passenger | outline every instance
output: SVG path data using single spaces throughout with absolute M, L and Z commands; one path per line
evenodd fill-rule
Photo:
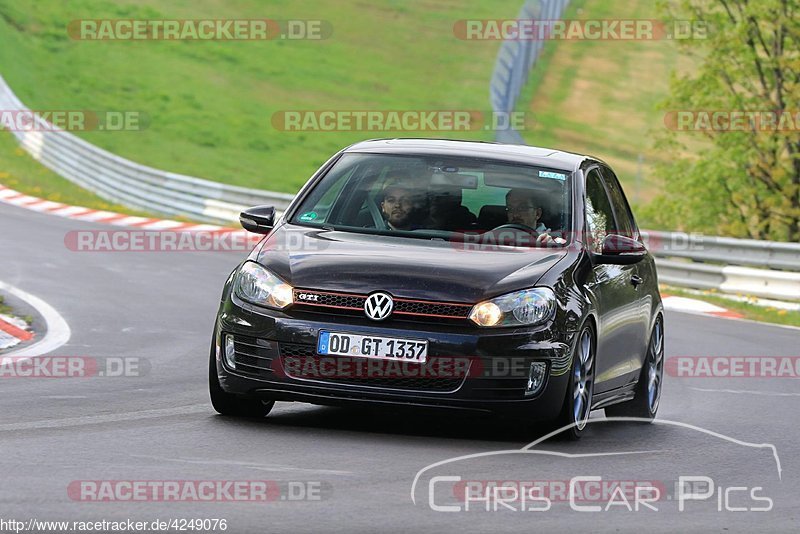
M 427 216 L 424 196 L 418 185 L 410 180 L 406 175 L 399 173 L 393 173 L 389 178 L 383 190 L 380 206 L 382 214 L 389 228 L 393 230 L 414 230 L 422 227 Z

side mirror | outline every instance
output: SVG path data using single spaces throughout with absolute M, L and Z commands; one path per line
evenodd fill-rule
M 596 256 L 597 262 L 604 264 L 631 265 L 640 261 L 647 255 L 647 249 L 642 243 L 630 237 L 616 234 L 609 234 L 604 238 L 602 249 L 602 254 Z
M 274 226 L 275 210 L 274 206 L 254 206 L 240 213 L 239 219 L 241 224 L 244 229 L 254 233 L 264 234 L 268 234 Z

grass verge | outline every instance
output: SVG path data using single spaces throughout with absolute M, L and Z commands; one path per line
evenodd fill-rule
M 712 291 L 703 291 L 699 293 L 692 291 L 687 291 L 671 286 L 662 286 L 661 291 L 665 294 L 701 300 L 742 314 L 746 319 L 768 323 L 800 327 L 800 311 L 793 311 L 762 306 L 751 302 L 744 302 L 730 299 Z
M 661 156 L 653 147 L 654 134 L 664 126 L 664 110 L 658 110 L 658 104 L 668 95 L 670 74 L 674 70 L 680 72 L 691 68 L 691 61 L 680 54 L 676 44 L 669 40 L 561 40 L 547 42 L 543 53 L 520 100 L 520 106 L 534 115 L 535 123 L 522 134 L 528 144 L 553 147 L 575 152 L 595 155 L 607 161 L 617 173 L 625 187 L 628 198 L 636 205 L 646 204 L 661 190 L 662 184 L 653 175 L 653 165 Z M 662 19 L 653 0 L 578 0 L 571 3 L 563 19 Z
M 0 294 L 0 314 L 8 316 L 13 316 L 13 309 L 9 306 L 5 304 L 5 298 Z M 19 318 L 26 322 L 30 326 L 33 321 L 33 317 L 29 315 L 24 316 Z
M 61 177 L 48 169 L 35 160 L 20 147 L 11 133 L 0 130 L 0 183 L 19 192 L 53 201 L 95 209 L 112 211 L 136 215 L 153 217 L 152 214 L 134 210 L 109 202 Z

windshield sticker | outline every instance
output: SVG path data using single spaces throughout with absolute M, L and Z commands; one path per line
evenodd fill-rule
M 538 174 L 540 178 L 548 178 L 555 179 L 563 181 L 566 180 L 566 175 L 562 173 L 547 171 L 542 171 L 540 170 Z
M 300 215 L 299 220 L 305 222 L 313 221 L 313 220 L 317 219 L 318 216 L 316 212 L 312 211 L 311 212 L 307 212 Z

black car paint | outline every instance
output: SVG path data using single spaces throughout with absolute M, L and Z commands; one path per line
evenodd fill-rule
M 578 230 L 564 248 L 522 249 L 518 252 L 464 251 L 450 243 L 408 238 L 354 234 L 288 224 L 300 201 L 348 148 L 334 155 L 306 184 L 274 229 L 248 256 L 269 268 L 294 287 L 365 293 L 380 289 L 398 297 L 471 303 L 535 285 L 553 288 L 558 304 L 554 319 L 541 326 L 521 328 L 481 328 L 474 325 L 426 324 L 392 321 L 376 323 L 364 317 L 320 316 L 262 308 L 239 300 L 232 291 L 233 272 L 226 283 L 216 325 L 216 340 L 223 332 L 288 343 L 315 344 L 319 330 L 347 330 L 378 335 L 430 339 L 432 355 L 478 357 L 488 366 L 497 353 L 549 361 L 548 382 L 538 397 L 509 399 L 492 398 L 490 385 L 467 379 L 459 390 L 446 394 L 334 384 L 277 376 L 271 380 L 255 379 L 227 368 L 218 356 L 216 360 L 220 384 L 225 391 L 279 400 L 295 400 L 323 404 L 368 403 L 423 406 L 523 414 L 532 419 L 551 419 L 558 414 L 568 385 L 567 371 L 577 333 L 586 322 L 592 322 L 597 339 L 597 374 L 593 407 L 599 407 L 630 398 L 642 367 L 650 332 L 662 309 L 653 257 L 648 254 L 640 261 L 630 265 L 600 264 L 581 241 L 587 229 L 583 214 L 585 174 L 591 167 L 606 165 L 595 158 L 573 155 L 572 161 L 547 161 L 548 166 L 574 172 L 572 228 Z M 468 155 L 454 147 L 428 146 L 422 140 L 419 146 L 378 148 L 389 153 Z M 499 150 L 480 155 L 488 159 L 531 163 L 514 148 L 508 153 L 503 145 Z M 285 242 L 301 243 L 296 253 L 286 253 Z M 631 283 L 634 275 L 644 280 L 640 285 Z

